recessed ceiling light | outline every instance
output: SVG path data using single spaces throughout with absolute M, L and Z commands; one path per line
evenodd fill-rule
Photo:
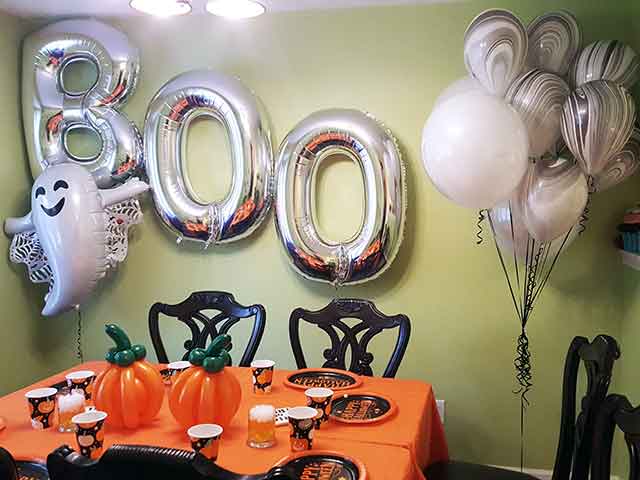
M 186 14 L 191 12 L 191 6 L 188 0 L 130 0 L 130 7 L 144 13 L 160 17 L 167 17 Z
M 206 6 L 207 11 L 212 14 L 223 17 L 233 19 L 238 19 L 255 17 L 265 13 L 265 6 L 254 0 L 209 0 Z

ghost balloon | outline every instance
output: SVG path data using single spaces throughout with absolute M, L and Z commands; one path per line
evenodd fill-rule
M 93 176 L 82 166 L 68 162 L 47 167 L 35 180 L 31 194 L 31 212 L 20 218 L 10 218 L 5 221 L 5 232 L 13 237 L 10 252 L 11 261 L 27 264 L 31 281 L 50 284 L 42 314 L 46 316 L 58 315 L 85 302 L 109 267 L 123 260 L 126 255 L 127 228 L 141 220 L 140 208 L 135 197 L 149 188 L 147 184 L 135 178 L 120 186 L 107 190 L 100 190 Z M 123 256 L 122 241 L 125 251 Z

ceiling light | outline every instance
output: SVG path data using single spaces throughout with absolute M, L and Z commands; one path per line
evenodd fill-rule
M 264 13 L 266 9 L 262 4 L 254 0 L 209 0 L 206 6 L 207 11 L 212 14 L 226 18 L 235 19 L 249 18 L 258 16 Z
M 191 6 L 188 0 L 130 0 L 130 7 L 144 13 L 160 17 L 167 17 L 186 14 L 191 12 Z

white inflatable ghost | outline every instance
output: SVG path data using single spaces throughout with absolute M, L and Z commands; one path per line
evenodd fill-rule
M 31 194 L 31 212 L 22 218 L 10 218 L 5 221 L 5 233 L 14 236 L 11 247 L 11 260 L 28 264 L 30 279 L 35 282 L 48 282 L 50 286 L 42 313 L 46 316 L 53 316 L 80 305 L 85 301 L 110 266 L 126 257 L 126 231 L 129 225 L 140 221 L 141 214 L 135 197 L 149 189 L 148 184 L 133 178 L 123 185 L 110 189 L 100 190 L 93 176 L 82 166 L 70 162 L 49 166 L 35 180 Z M 124 233 L 124 256 L 115 243 L 119 243 L 110 232 L 119 231 Z M 129 211 L 134 210 L 134 216 L 125 211 L 114 211 L 113 206 L 120 204 L 126 207 L 128 202 Z

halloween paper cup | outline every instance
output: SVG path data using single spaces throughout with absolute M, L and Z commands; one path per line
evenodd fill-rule
M 52 426 L 54 418 L 53 414 L 55 410 L 55 400 L 57 392 L 57 388 L 40 388 L 29 391 L 25 394 L 28 404 L 31 420 L 31 424 L 34 429 L 45 429 Z
M 317 415 L 315 421 L 315 428 L 319 429 L 322 423 L 326 422 L 328 420 L 330 404 L 334 393 L 332 389 L 316 387 L 317 388 L 310 388 L 305 391 L 305 394 L 307 398 L 307 405 L 312 408 L 316 409 Z
M 217 459 L 219 450 L 221 436 L 223 432 L 223 428 L 219 425 L 215 424 L 198 424 L 189 428 L 187 432 L 190 438 L 192 448 L 196 452 L 201 454 L 210 460 L 214 461 Z
M 273 373 L 275 362 L 271 360 L 256 360 L 251 363 L 253 386 L 253 393 L 260 394 L 270 393 L 272 387 Z
M 108 413 L 97 410 L 90 410 L 76 415 L 71 419 L 76 428 L 76 438 L 80 454 L 91 459 L 95 459 L 99 458 L 102 452 L 104 440 L 104 423 Z
M 82 390 L 86 400 L 92 400 L 93 384 L 96 377 L 95 372 L 88 370 L 82 370 L 69 373 L 65 377 L 67 381 L 67 385 L 70 390 Z
M 290 429 L 290 441 L 291 451 L 295 452 L 311 450 L 313 441 L 313 435 L 314 425 L 317 414 L 317 409 L 309 407 L 295 407 L 288 410 Z

